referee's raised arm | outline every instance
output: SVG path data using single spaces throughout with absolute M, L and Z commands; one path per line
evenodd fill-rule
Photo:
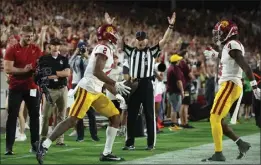
M 165 33 L 162 39 L 163 40 L 160 40 L 158 44 L 150 48 L 149 48 L 151 53 L 154 58 L 157 58 L 160 54 L 160 50 L 162 50 L 164 46 L 168 41 L 170 37 L 171 36 L 173 31 L 176 18 L 176 16 L 175 12 L 173 13 L 171 18 L 168 17 L 168 20 L 169 24 L 168 28 Z
M 159 46 L 161 50 L 165 44 L 166 44 L 170 37 L 173 31 L 176 18 L 176 14 L 174 11 L 171 18 L 169 17 L 168 16 L 168 21 L 169 25 L 168 28 L 165 33 L 162 40 L 159 41 Z

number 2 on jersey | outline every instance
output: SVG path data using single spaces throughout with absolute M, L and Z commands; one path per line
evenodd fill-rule
M 106 56 L 107 49 L 108 48 L 104 47 L 103 52 Z

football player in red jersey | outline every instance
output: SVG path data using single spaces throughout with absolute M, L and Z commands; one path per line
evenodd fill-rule
M 102 92 L 103 86 L 113 94 L 115 95 L 116 99 L 120 102 L 124 104 L 125 102 L 124 98 L 119 94 L 129 93 L 130 88 L 124 85 L 124 82 L 116 82 L 107 76 L 112 69 L 113 63 L 113 53 L 115 50 L 115 45 L 117 44 L 116 29 L 113 25 L 107 24 L 99 27 L 97 31 L 98 44 L 94 48 L 91 54 L 89 59 L 89 63 L 86 69 L 83 77 L 70 95 L 73 97 L 77 90 L 77 93 L 75 101 L 70 110 L 68 118 L 57 125 L 51 135 L 41 143 L 37 142 L 38 149 L 36 157 L 40 165 L 43 163 L 43 159 L 48 149 L 54 140 L 55 140 L 70 128 L 74 126 L 79 119 L 83 119 L 86 113 L 90 109 L 91 105 L 96 111 L 105 116 L 109 118 L 109 125 L 106 131 L 106 141 L 105 145 L 104 150 L 100 157 L 100 161 L 120 161 L 125 159 L 116 156 L 112 154 L 112 148 L 114 141 L 115 137 L 117 133 L 120 122 L 120 113 L 109 98 L 105 96 Z
M 202 161 L 225 161 L 226 159 L 222 152 L 222 139 L 223 133 L 228 137 L 234 141 L 235 141 L 238 146 L 240 154 L 237 158 L 241 158 L 249 149 L 251 147 L 249 143 L 245 142 L 239 137 L 234 134 L 231 128 L 230 129 L 226 123 L 224 123 L 223 119 L 228 113 L 230 109 L 233 104 L 240 96 L 242 92 L 242 74 L 244 70 L 249 80 L 251 85 L 256 99 L 260 99 L 260 90 L 257 86 L 257 83 L 250 67 L 245 60 L 244 57 L 245 52 L 244 47 L 238 40 L 238 28 L 236 24 L 228 20 L 224 20 L 217 23 L 214 28 L 213 33 L 213 40 L 215 44 L 219 46 L 223 46 L 221 53 L 216 52 L 213 48 L 208 48 L 204 53 L 207 58 L 212 57 L 216 58 L 220 58 L 222 66 L 221 73 L 222 73 L 219 80 L 219 89 L 215 97 L 214 103 L 210 113 L 210 120 L 213 138 L 215 146 L 215 152 L 211 157 L 207 159 L 203 159 Z

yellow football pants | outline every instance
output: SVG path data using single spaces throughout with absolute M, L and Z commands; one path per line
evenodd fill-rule
M 235 101 L 239 98 L 242 91 L 242 88 L 231 81 L 227 81 L 229 82 L 223 82 L 220 87 L 215 97 L 213 106 L 210 113 L 210 120 L 212 132 L 212 136 L 214 141 L 215 147 L 215 152 L 221 152 L 222 150 L 222 142 L 223 132 L 222 128 L 221 121 L 228 113 L 231 107 Z
M 98 112 L 102 115 L 109 118 L 115 115 L 119 115 L 120 114 L 119 111 L 114 105 L 111 100 L 102 93 L 93 94 L 93 93 L 88 92 L 84 89 L 79 87 L 77 91 L 77 95 L 75 101 L 70 109 L 69 116 L 74 116 L 80 119 L 84 118 L 84 117 L 91 106 Z

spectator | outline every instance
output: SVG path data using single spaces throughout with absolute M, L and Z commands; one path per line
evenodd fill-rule
M 167 78 L 167 89 L 168 99 L 170 103 L 173 110 L 171 114 L 171 119 L 173 123 L 172 130 L 176 130 L 183 129 L 178 126 L 179 125 L 177 119 L 177 113 L 179 112 L 182 102 L 182 98 L 183 100 L 185 96 L 184 89 L 184 77 L 183 73 L 178 65 L 180 61 L 180 60 L 184 59 L 182 57 L 176 54 L 175 54 L 170 57 L 170 62 L 171 64 L 168 69 Z
M 184 91 L 185 89 L 184 98 L 182 100 L 181 108 L 179 112 L 181 120 L 181 126 L 184 128 L 194 128 L 194 127 L 189 125 L 188 122 L 188 112 L 189 106 L 191 103 L 191 80 L 194 80 L 195 78 L 190 69 L 186 61 L 187 61 L 187 59 L 185 60 L 181 60 L 178 65 L 183 73 L 184 77 Z
M 20 36 L 21 36 L 20 42 L 12 46 L 7 49 L 6 54 L 4 58 L 4 67 L 5 71 L 10 77 L 9 85 L 8 104 L 8 117 L 6 127 L 6 155 L 13 155 L 13 145 L 15 140 L 15 136 L 17 119 L 21 103 L 24 100 L 29 112 L 30 120 L 30 126 L 32 151 L 36 150 L 34 143 L 39 140 L 39 93 L 36 85 L 33 80 L 32 75 L 36 66 L 36 61 L 42 54 L 42 53 L 39 47 L 31 43 L 33 35 L 33 29 L 29 26 L 23 26 L 21 30 Z
M 155 108 L 156 120 L 157 126 L 156 124 L 157 133 L 161 133 L 163 131 L 159 130 L 164 127 L 161 122 L 159 114 L 161 102 L 162 102 L 162 97 L 163 93 L 165 90 L 165 86 L 163 82 L 163 72 L 161 72 L 157 70 L 155 70 L 155 74 L 154 91 L 154 96 Z M 159 58 L 155 60 L 157 61 L 155 65 L 155 66 L 159 66 L 160 64 Z

